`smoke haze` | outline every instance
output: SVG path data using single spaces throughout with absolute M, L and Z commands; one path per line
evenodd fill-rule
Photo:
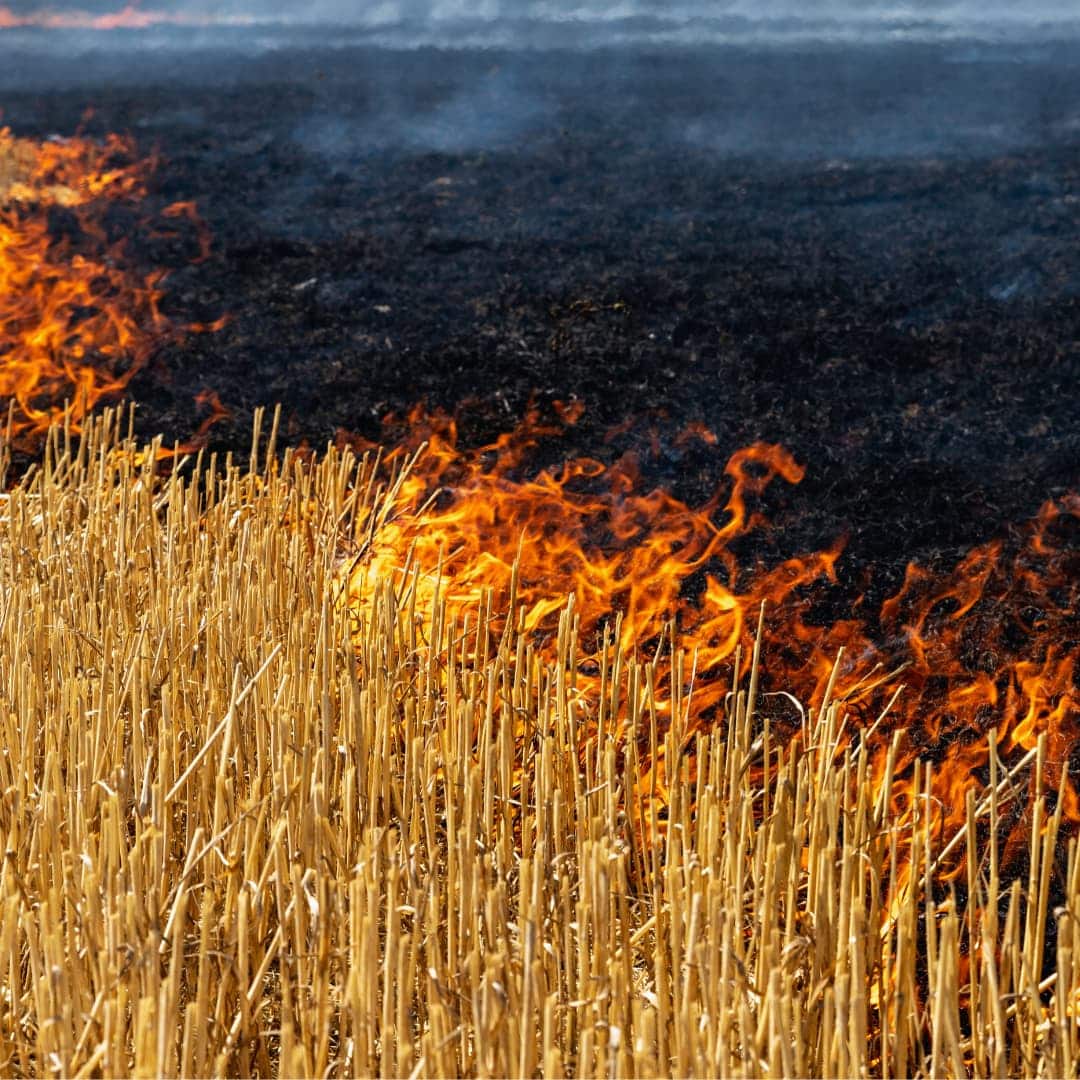
M 277 0 L 231 0 L 221 4 L 202 0 L 144 0 L 130 6 L 143 23 L 141 43 L 169 44 L 164 31 L 214 29 L 197 43 L 202 47 L 233 44 L 246 33 L 248 44 L 261 48 L 285 47 L 307 33 L 327 45 L 367 44 L 401 48 L 428 46 L 470 48 L 598 48 L 625 45 L 677 45 L 826 42 L 852 44 L 891 41 L 934 41 L 962 39 L 1018 42 L 1072 36 L 1080 32 L 1080 17 L 1075 0 L 1040 0 L 1021 4 L 999 0 L 909 0 L 905 3 L 844 0 L 621 0 L 611 3 L 584 0 L 370 0 L 311 0 L 307 4 Z M 0 8 L 0 25 L 16 23 L 4 31 L 7 45 L 28 43 L 35 27 L 16 24 L 52 18 L 63 23 L 79 11 L 99 20 L 123 7 L 123 3 L 101 0 L 48 4 L 11 0 Z
M 189 88 L 280 86 L 290 88 L 266 120 L 320 169 L 351 166 L 370 152 L 461 153 L 515 148 L 525 140 L 556 141 L 585 128 L 618 131 L 624 144 L 725 158 L 765 158 L 786 162 L 992 155 L 1045 143 L 1071 143 L 1080 138 L 1080 24 L 1076 1 L 887 0 L 614 0 L 370 0 L 312 0 L 304 4 L 279 0 L 144 0 L 116 21 L 123 0 L 88 0 L 50 4 L 0 0 L 0 90 L 5 123 L 38 123 L 35 91 L 75 88 L 96 103 L 103 90 L 181 84 Z M 149 132 L 208 123 L 214 106 L 187 92 L 160 109 L 145 108 L 129 122 Z

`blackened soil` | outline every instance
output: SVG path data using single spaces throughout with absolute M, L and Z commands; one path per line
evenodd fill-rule
M 661 432 L 663 447 L 690 421 L 701 421 L 719 436 L 712 451 L 661 453 L 646 472 L 691 500 L 711 494 L 731 450 L 758 439 L 785 443 L 808 468 L 801 487 L 773 493 L 770 504 L 787 555 L 850 533 L 845 563 L 854 579 L 867 564 L 886 591 L 911 557 L 951 565 L 962 551 L 1030 516 L 1042 501 L 1080 485 L 1080 64 L 1067 46 L 1022 54 L 954 47 L 812 52 L 498 53 L 351 50 L 131 60 L 117 75 L 100 54 L 49 86 L 20 91 L 16 66 L 1 92 L 6 121 L 24 135 L 72 131 L 90 104 L 89 131 L 128 130 L 163 153 L 155 200 L 195 199 L 215 238 L 210 261 L 173 269 L 166 308 L 179 322 L 230 314 L 226 329 L 170 345 L 131 386 L 144 430 L 183 439 L 199 424 L 193 394 L 212 387 L 235 417 L 212 430 L 212 446 L 245 449 L 254 406 L 283 403 L 289 440 L 320 446 L 340 428 L 377 438 L 382 415 L 421 402 L 462 412 L 465 439 L 476 443 L 517 422 L 530 400 L 582 399 L 588 411 L 554 452 L 612 456 L 606 430 L 630 417 Z

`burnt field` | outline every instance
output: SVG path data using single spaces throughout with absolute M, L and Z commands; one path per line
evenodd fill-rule
M 952 565 L 965 550 L 1031 516 L 1042 502 L 1080 485 L 1080 435 L 1075 396 L 1080 367 L 1080 68 L 1066 44 L 1023 49 L 961 45 L 869 47 L 861 50 L 475 51 L 345 49 L 77 52 L 72 57 L 11 54 L 0 87 L 5 122 L 19 135 L 127 132 L 162 156 L 150 185 L 155 201 L 195 200 L 213 238 L 211 258 L 193 266 L 175 250 L 162 307 L 178 322 L 230 316 L 224 330 L 167 343 L 130 385 L 142 433 L 185 439 L 200 423 L 194 394 L 210 387 L 233 415 L 210 430 L 211 448 L 245 450 L 254 406 L 282 402 L 289 441 L 319 447 L 341 430 L 379 439 L 384 415 L 421 404 L 458 413 L 464 445 L 482 444 L 519 421 L 530 401 L 581 400 L 586 411 L 543 460 L 586 454 L 609 460 L 656 430 L 659 452 L 643 454 L 644 478 L 698 503 L 715 488 L 731 450 L 759 439 L 783 443 L 808 470 L 770 509 L 785 551 L 819 547 L 847 532 L 846 566 L 874 565 L 884 588 L 894 586 L 909 558 Z M 717 433 L 714 450 L 679 451 L 673 437 L 693 421 Z

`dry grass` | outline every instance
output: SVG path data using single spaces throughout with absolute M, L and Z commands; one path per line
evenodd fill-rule
M 933 830 L 929 766 L 899 784 L 884 754 L 847 735 L 838 705 L 808 716 L 800 737 L 780 743 L 754 715 L 759 657 L 733 686 L 724 723 L 706 735 L 683 736 L 693 659 L 674 657 L 673 701 L 655 701 L 653 664 L 607 650 L 598 701 L 575 688 L 575 614 L 568 602 L 550 662 L 512 628 L 492 636 L 494 597 L 469 614 L 417 609 L 417 570 L 381 584 L 358 611 L 343 604 L 342 578 L 393 509 L 393 488 L 371 461 L 331 452 L 313 466 L 265 451 L 248 463 L 207 465 L 201 483 L 154 476 L 154 452 L 138 455 L 109 418 L 92 424 L 76 447 L 55 433 L 43 463 L 0 507 L 0 835 L 0 1071 L 5 1074 L 562 1075 L 1075 1075 L 1080 1054 L 1077 845 L 1057 851 L 1061 817 L 1037 797 L 1027 879 L 1001 883 L 995 819 L 1011 785 L 1041 776 L 1040 759 L 968 796 L 968 837 L 955 842 Z M 660 760 L 669 801 L 664 825 L 655 795 Z M 1052 888 L 1067 906 L 1048 911 Z

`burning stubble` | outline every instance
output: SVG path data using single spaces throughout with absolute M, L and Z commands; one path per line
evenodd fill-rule
M 206 256 L 206 236 L 191 203 L 175 203 L 164 207 L 157 222 L 148 221 L 141 208 L 152 161 L 136 155 L 132 141 L 113 135 L 101 142 L 79 137 L 42 142 L 14 137 L 8 129 L 0 129 L 0 395 L 11 404 L 6 436 L 22 449 L 33 449 L 51 424 L 74 426 L 103 399 L 114 400 L 162 344 L 185 330 L 213 330 L 215 325 L 175 327 L 160 312 L 165 274 L 159 270 L 139 273 L 128 254 L 128 230 L 168 236 L 179 230 L 193 233 L 201 258 Z
M 713 728 L 723 715 L 736 654 L 751 655 L 755 627 L 766 653 L 760 685 L 769 698 L 759 708 L 787 738 L 798 730 L 789 696 L 819 712 L 830 699 L 843 704 L 846 721 L 868 744 L 879 769 L 892 731 L 900 733 L 896 766 L 906 776 L 918 758 L 935 761 L 936 829 L 949 835 L 963 829 L 966 793 L 989 783 L 992 751 L 986 734 L 997 730 L 997 752 L 1011 766 L 1047 739 L 1045 787 L 1064 805 L 1065 821 L 1080 823 L 1073 755 L 1078 740 L 1076 537 L 1080 522 L 1080 498 L 1073 494 L 1044 504 L 1036 518 L 1009 537 L 974 548 L 950 573 L 934 573 L 911 562 L 901 585 L 874 613 L 822 620 L 823 598 L 836 581 L 842 538 L 823 550 L 766 563 L 738 555 L 748 540 L 771 532 L 761 506 L 770 484 L 799 484 L 805 471 L 782 446 L 758 443 L 734 453 L 725 467 L 726 482 L 707 503 L 693 508 L 661 489 L 643 490 L 639 457 L 628 453 L 611 465 L 581 457 L 529 476 L 529 462 L 543 443 L 557 442 L 582 416 L 580 404 L 545 422 L 537 412 L 489 446 L 463 451 L 451 419 L 415 411 L 402 427 L 420 454 L 401 485 L 395 516 L 358 556 L 349 579 L 349 596 L 362 607 L 388 575 L 401 583 L 416 566 L 425 571 L 412 585 L 426 601 L 439 596 L 458 614 L 496 604 L 493 625 L 531 637 L 540 652 L 554 640 L 565 598 L 573 596 L 581 661 L 574 687 L 590 702 L 602 695 L 603 643 L 609 639 L 625 654 L 649 657 L 654 692 L 667 699 L 672 691 L 671 649 L 693 656 L 693 692 L 686 703 L 686 737 Z M 1004 864 L 1013 867 L 1028 843 L 1032 791 L 1012 793 L 1011 827 L 1001 833 Z M 653 752 L 646 762 L 662 816 L 667 809 L 667 768 Z M 678 435 L 675 443 L 715 445 L 715 436 L 700 427 Z M 409 451 L 399 446 L 388 460 L 405 461 Z M 672 722 L 665 705 L 658 721 Z
M 642 487 L 637 460 L 577 460 L 528 476 L 535 451 L 580 421 L 578 404 L 545 421 L 538 411 L 487 448 L 461 450 L 452 420 L 416 410 L 402 426 L 409 439 L 383 456 L 361 443 L 310 464 L 256 440 L 248 470 L 199 459 L 189 480 L 154 473 L 165 449 L 120 440 L 115 418 L 96 421 L 67 407 L 65 434 L 49 429 L 42 466 L 6 496 L 4 562 L 8 716 L 4 784 L 8 1065 L 167 1072 L 591 1073 L 1008 1071 L 1070 1060 L 1076 981 L 1068 916 L 1047 910 L 1075 895 L 1075 593 L 1067 531 L 1080 515 L 1075 499 L 1047 503 L 1020 542 L 975 549 L 950 577 L 912 567 L 875 622 L 813 623 L 812 593 L 833 579 L 842 545 L 770 566 L 740 562 L 737 543 L 768 528 L 759 504 L 771 483 L 798 484 L 805 471 L 783 447 L 756 443 L 729 459 L 726 484 L 699 508 Z M 47 148 L 7 138 L 6 198 L 24 229 L 42 204 L 91 206 L 102 191 L 140 192 L 139 174 L 86 166 L 131 147 L 74 142 Z M 675 441 L 712 447 L 716 438 L 698 426 Z
M 418 512 L 411 486 L 425 456 L 392 462 L 332 449 L 315 464 L 276 451 L 277 419 L 265 446 L 256 431 L 249 467 L 206 458 L 191 475 L 156 473 L 159 445 L 137 448 L 108 413 L 73 440 L 53 428 L 39 469 L 5 496 L 2 515 L 4 721 L 0 811 L 6 854 L 0 879 L 0 1022 L 5 1068 L 14 1072 L 285 1075 L 1068 1075 L 1075 1064 L 1080 981 L 1074 913 L 1080 870 L 1069 808 L 1046 784 L 1054 751 L 1045 731 L 1008 767 L 1008 734 L 988 733 L 988 783 L 947 794 L 961 814 L 945 825 L 938 769 L 905 753 L 903 729 L 885 734 L 892 698 L 869 731 L 852 725 L 839 671 L 793 731 L 772 724 L 765 685 L 771 662 L 764 621 L 754 618 L 749 653 L 736 644 L 710 724 L 699 723 L 700 656 L 669 640 L 650 650 L 621 644 L 617 621 L 590 646 L 588 599 L 552 604 L 536 623 L 525 556 L 473 598 L 456 597 L 450 551 L 439 579 L 412 542 L 360 590 L 356 579 Z M 1003 875 L 1005 821 L 1016 798 L 1028 805 L 1021 874 Z

